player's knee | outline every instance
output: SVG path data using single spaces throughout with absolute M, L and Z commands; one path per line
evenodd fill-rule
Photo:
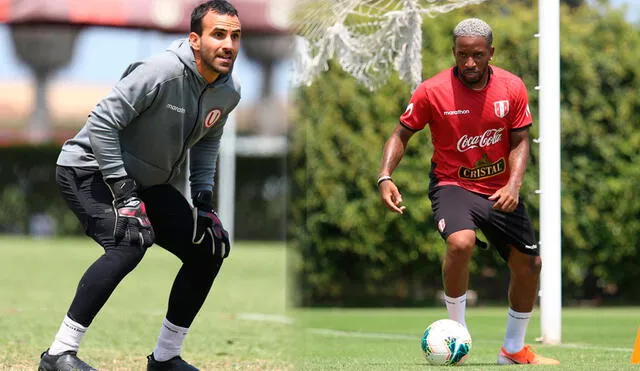
M 206 255 L 201 255 L 196 259 L 188 259 L 183 261 L 185 265 L 191 270 L 198 273 L 202 277 L 207 279 L 216 277 L 222 265 L 223 259 L 214 256 L 210 254 Z
M 534 256 L 532 260 L 531 258 L 530 265 L 530 270 L 533 275 L 538 276 L 540 275 L 542 264 L 540 256 Z
M 541 258 L 538 256 L 527 256 L 527 259 L 520 259 L 517 264 L 513 267 L 514 273 L 532 278 L 536 278 L 540 275 L 542 263 L 541 265 Z
M 113 270 L 121 272 L 125 274 L 131 271 L 138 265 L 145 255 L 146 249 L 129 246 L 118 246 L 117 248 L 111 249 L 106 252 L 107 256 L 110 256 L 114 264 Z
M 206 271 L 208 272 L 215 277 L 218 273 L 221 267 L 224 260 L 221 258 L 217 257 L 213 257 L 213 259 L 207 264 Z
M 465 259 L 470 258 L 473 252 L 475 245 L 475 234 L 463 234 L 453 233 L 447 240 L 447 253 L 450 257 L 454 258 Z
M 215 258 L 213 262 L 208 266 L 206 270 L 208 275 L 211 277 L 215 279 L 217 276 L 223 262 L 223 259 L 217 258 Z

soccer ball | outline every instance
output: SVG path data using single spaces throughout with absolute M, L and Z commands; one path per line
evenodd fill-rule
M 471 349 L 472 343 L 471 337 L 467 329 L 459 322 L 448 319 L 441 319 L 430 324 L 425 330 L 421 340 L 421 347 L 426 360 L 433 365 L 461 365 L 466 359 Z

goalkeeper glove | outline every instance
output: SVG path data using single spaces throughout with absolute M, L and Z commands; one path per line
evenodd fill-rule
M 213 211 L 212 202 L 212 192 L 197 192 L 193 199 L 193 206 L 194 228 L 192 238 L 192 243 L 199 245 L 206 241 L 211 243 L 210 249 L 214 256 L 224 259 L 229 255 L 231 247 L 228 233 L 223 227 L 218 215 Z M 212 238 L 204 239 L 207 234 Z
M 115 180 L 106 180 L 114 197 L 113 206 L 115 210 L 116 218 L 113 235 L 117 244 L 126 239 L 131 245 L 144 247 L 145 248 L 150 246 L 154 243 L 155 235 L 151 224 L 146 212 L 146 208 L 144 202 L 136 195 L 137 185 L 134 179 L 130 178 L 122 178 Z

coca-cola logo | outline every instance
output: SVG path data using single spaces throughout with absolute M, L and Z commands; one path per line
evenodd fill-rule
M 458 140 L 457 144 L 457 148 L 459 152 L 464 152 L 474 148 L 481 148 L 490 146 L 497 143 L 501 141 L 502 137 L 502 132 L 505 128 L 501 128 L 497 129 L 489 129 L 481 135 L 475 136 L 464 135 Z

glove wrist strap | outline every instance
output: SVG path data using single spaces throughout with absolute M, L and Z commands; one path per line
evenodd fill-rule
M 212 192 L 206 191 L 202 191 L 195 194 L 192 199 L 194 207 L 204 210 L 213 211 L 213 197 Z
M 118 201 L 126 199 L 137 196 L 136 192 L 138 188 L 136 181 L 133 178 L 125 177 L 124 178 L 112 179 L 107 179 L 106 182 L 110 188 L 115 200 Z

